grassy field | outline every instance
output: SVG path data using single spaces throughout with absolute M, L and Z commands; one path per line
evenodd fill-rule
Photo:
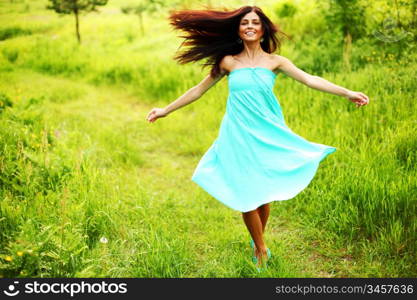
M 351 72 L 326 72 L 322 77 L 352 90 L 365 92 L 370 98 L 370 104 L 358 110 L 346 99 L 310 89 L 281 74 L 277 77 L 275 92 L 281 103 L 286 121 L 293 131 L 311 141 L 337 147 L 338 151 L 322 163 L 314 179 L 306 189 L 290 201 L 273 202 L 265 239 L 273 254 L 268 271 L 258 274 L 251 261 L 250 238 L 240 213 L 227 208 L 190 180 L 194 168 L 217 135 L 227 98 L 227 78 L 221 81 L 196 102 L 154 123 L 144 120 L 151 107 L 164 107 L 206 76 L 198 64 L 179 66 L 172 58 L 181 41 L 169 27 L 165 15 L 145 19 L 145 36 L 138 34 L 138 18 L 121 14 L 119 6 L 130 1 L 113 1 L 99 12 L 81 18 L 82 45 L 76 43 L 73 16 L 60 17 L 44 8 L 47 1 L 2 1 L 0 6 L 0 277 L 415 277 L 417 253 L 417 144 L 416 57 L 395 58 L 370 52 L 367 63 Z M 285 45 L 281 54 L 294 60 L 307 61 L 295 40 Z

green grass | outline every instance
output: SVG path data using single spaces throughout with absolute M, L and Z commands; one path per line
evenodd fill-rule
M 258 275 L 251 261 L 250 238 L 239 212 L 230 210 L 189 180 L 195 167 L 216 136 L 226 106 L 227 80 L 222 80 L 198 101 L 154 123 L 146 122 L 145 117 L 152 107 L 164 107 L 204 77 L 198 65 L 177 66 L 171 59 L 180 42 L 162 17 L 143 38 L 133 29 L 136 19 L 113 11 L 119 4 L 110 4 L 103 13 L 84 16 L 81 23 L 83 44 L 77 46 L 71 15 L 61 18 L 42 8 L 41 2 L 20 1 L 13 4 L 0 3 L 0 13 L 16 23 L 1 22 L 0 36 L 6 36 L 0 46 L 0 277 L 346 277 L 416 277 L 417 230 L 416 179 L 417 146 L 415 90 L 415 57 L 397 61 L 384 56 L 352 72 L 324 73 L 322 77 L 353 90 L 364 92 L 371 98 L 370 104 L 358 110 L 345 99 L 310 89 L 282 75 L 277 76 L 275 92 L 283 109 L 286 121 L 293 131 L 309 140 L 337 147 L 338 151 L 323 162 L 311 184 L 293 200 L 273 202 L 265 239 L 273 254 L 268 272 Z M 283 55 L 307 61 L 290 43 L 283 51 Z

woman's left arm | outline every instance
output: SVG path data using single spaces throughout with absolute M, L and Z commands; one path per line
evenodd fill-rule
M 332 83 L 325 79 L 320 77 L 309 74 L 298 68 L 288 59 L 282 56 L 277 55 L 278 65 L 278 69 L 282 71 L 287 75 L 311 88 L 344 97 L 352 102 L 356 103 L 356 107 L 360 107 L 369 103 L 369 97 L 363 93 L 352 91 L 345 88 Z

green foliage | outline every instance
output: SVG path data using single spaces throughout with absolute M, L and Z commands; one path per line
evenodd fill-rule
M 325 31 L 320 39 L 315 39 L 304 41 L 303 43 L 299 43 L 299 51 L 295 57 L 294 55 L 293 61 L 302 69 L 312 74 L 321 75 L 327 72 L 336 72 L 341 69 L 341 64 L 342 48 L 339 43 L 339 39 L 335 35 Z
M 396 145 L 394 154 L 400 165 L 402 167 L 409 171 L 415 170 L 417 165 L 417 131 L 415 127 L 413 132 L 409 133 L 407 132 L 402 134 L 398 139 Z
M 297 8 L 293 3 L 289 2 L 281 2 L 280 1 L 279 6 L 275 7 L 275 12 L 280 18 L 293 17 L 297 11 Z
M 107 4 L 108 0 L 80 0 L 76 1 L 70 0 L 49 0 L 49 2 L 52 2 L 45 8 L 54 10 L 58 13 L 65 14 L 70 14 L 76 12 L 87 11 L 85 12 L 93 11 L 97 11 L 97 6 L 103 6 Z
M 135 2 L 135 5 L 121 6 L 121 11 L 126 14 L 132 13 L 136 14 L 140 14 L 144 12 L 154 13 L 158 11 L 160 9 L 165 6 L 166 2 L 162 0 L 141 0 L 143 1 Z
M 16 237 L 18 243 L 10 243 L 5 249 L 10 255 L 5 256 L 0 262 L 0 272 L 6 277 L 74 277 L 76 271 L 82 262 L 83 255 L 87 248 L 83 243 L 83 239 L 82 232 L 73 229 L 63 235 L 64 227 L 42 224 L 40 220 L 35 217 L 27 220 L 19 226 L 19 233 Z
M 17 26 L 13 26 L 11 27 L 1 28 L 0 31 L 0 41 L 3 41 L 8 39 L 11 38 L 22 35 L 28 35 L 32 34 L 32 31 L 30 29 L 18 27 Z
M 0 113 L 1 113 L 8 107 L 14 106 L 10 98 L 5 94 L 0 92 Z
M 9 49 L 5 48 L 4 50 L 3 48 L 2 54 L 4 55 L 8 62 L 13 63 L 15 63 L 17 60 L 19 56 L 19 52 L 14 49 Z
M 324 14 L 328 25 L 328 29 L 334 32 L 340 30 L 343 36 L 350 34 L 354 40 L 360 38 L 364 36 L 366 31 L 365 8 L 361 0 L 329 0 L 330 4 L 328 8 L 324 10 Z
M 0 120 L 0 124 L 3 133 L 0 142 L 0 150 L 1 156 L 5 159 L 0 177 L 0 185 L 4 188 L 0 191 L 2 196 L 6 195 L 23 198 L 32 197 L 37 190 L 45 194 L 51 191 L 59 191 L 60 189 L 71 174 L 71 167 L 66 164 L 58 154 L 52 164 L 46 161 L 46 155 L 45 150 L 54 146 L 55 142 L 54 136 L 51 132 L 43 130 L 42 125 L 43 119 L 42 114 L 38 107 L 42 103 L 42 99 L 36 98 L 29 98 L 23 108 L 25 110 L 8 110 L 9 114 Z M 27 166 L 28 172 L 22 172 Z

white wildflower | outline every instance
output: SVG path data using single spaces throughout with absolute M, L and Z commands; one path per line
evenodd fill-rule
M 105 237 L 101 237 L 100 240 L 100 242 L 105 244 L 108 243 L 108 239 Z

